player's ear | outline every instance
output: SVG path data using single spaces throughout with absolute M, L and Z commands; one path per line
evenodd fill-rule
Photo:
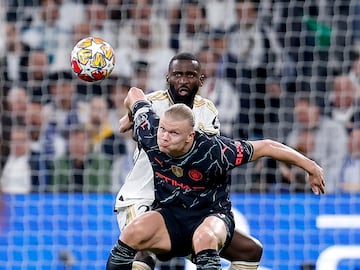
M 202 86 L 204 82 L 205 78 L 205 75 L 203 74 L 201 74 L 199 79 L 200 83 L 200 86 Z
M 166 75 L 166 82 L 169 83 L 169 77 L 170 76 Z
M 195 131 L 192 131 L 188 136 L 187 142 L 190 142 L 194 139 L 195 135 Z

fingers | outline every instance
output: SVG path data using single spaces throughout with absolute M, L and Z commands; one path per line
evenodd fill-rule
M 319 195 L 320 193 L 323 194 L 325 193 L 325 184 L 323 180 L 322 180 L 320 184 L 315 184 L 317 183 L 312 184 L 311 187 L 312 190 L 315 195 Z
M 312 192 L 316 195 L 319 195 L 319 190 L 317 186 L 313 186 L 312 188 Z
M 326 181 L 322 180 L 320 188 L 322 193 L 324 194 L 325 192 L 325 182 Z

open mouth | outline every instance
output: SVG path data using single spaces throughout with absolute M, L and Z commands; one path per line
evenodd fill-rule
M 190 94 L 190 89 L 186 87 L 182 87 L 178 89 L 178 94 L 182 96 L 186 96 Z

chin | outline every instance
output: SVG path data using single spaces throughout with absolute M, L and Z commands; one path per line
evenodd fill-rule
M 159 149 L 162 153 L 169 154 L 170 153 L 168 149 L 165 147 L 159 147 Z

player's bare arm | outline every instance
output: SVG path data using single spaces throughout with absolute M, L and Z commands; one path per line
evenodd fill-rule
M 124 116 L 120 118 L 119 123 L 119 131 L 120 133 L 124 133 L 130 130 L 131 128 L 132 130 L 133 125 L 133 121 L 130 120 L 130 118 L 129 114 L 128 114 L 124 115 Z
M 325 186 L 324 173 L 322 168 L 314 161 L 301 154 L 301 153 L 281 143 L 271 140 L 260 140 L 258 141 L 251 141 L 254 149 L 252 160 L 256 160 L 262 157 L 270 157 L 283 162 L 290 164 L 295 165 L 303 169 L 308 172 L 309 176 L 308 180 L 312 190 L 314 194 L 325 193 Z
M 131 107 L 138 101 L 142 100 L 146 100 L 145 94 L 144 93 L 141 89 L 134 87 L 130 88 L 130 89 L 128 94 L 124 101 L 124 105 L 125 105 L 129 112 L 129 113 L 120 118 L 119 123 L 119 131 L 120 133 L 124 133 L 130 130 L 133 126 L 133 122 L 131 118 Z

